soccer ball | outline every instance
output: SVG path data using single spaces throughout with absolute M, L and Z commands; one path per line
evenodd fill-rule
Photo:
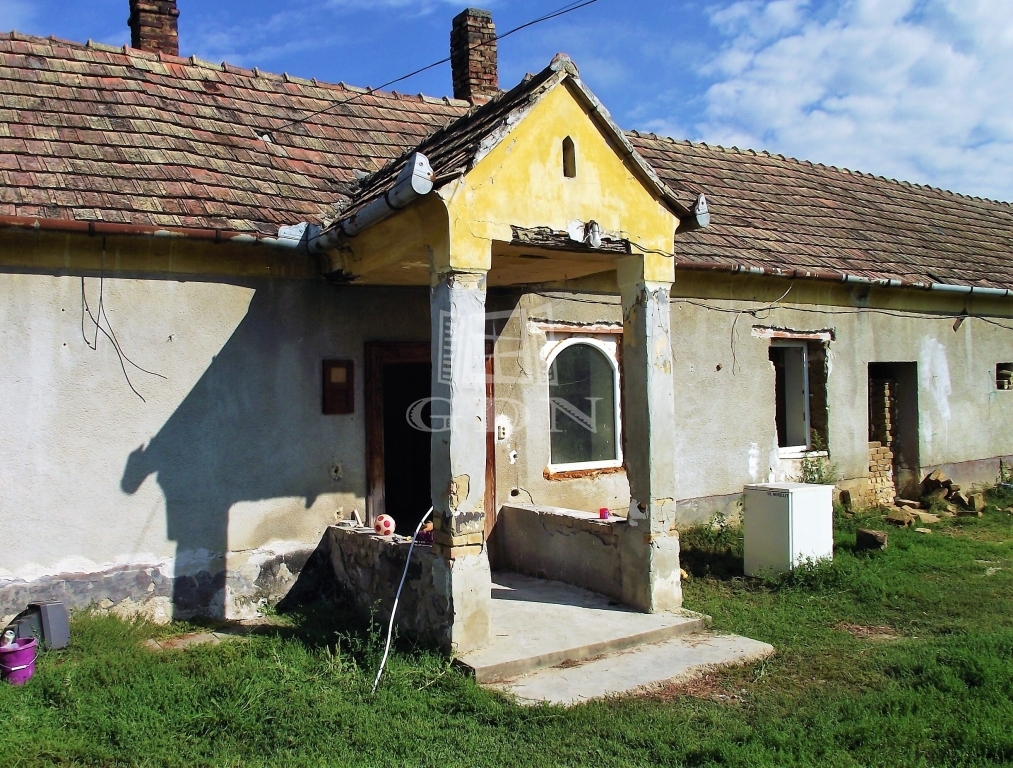
M 390 535 L 394 533 L 395 527 L 395 522 L 389 515 L 381 514 L 376 519 L 374 527 L 377 534 L 384 535 Z

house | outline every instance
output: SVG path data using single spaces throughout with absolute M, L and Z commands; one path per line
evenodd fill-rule
M 995 479 L 999 459 L 1013 453 L 1013 262 L 1010 205 L 751 151 L 713 147 L 620 130 L 565 55 L 504 93 L 499 90 L 494 29 L 490 14 L 470 8 L 455 18 L 451 38 L 455 99 L 375 92 L 179 57 L 175 2 L 131 0 L 132 46 L 114 47 L 10 34 L 0 35 L 0 509 L 0 616 L 39 598 L 151 617 L 248 616 L 287 593 L 315 551 L 363 604 L 389 604 L 408 546 L 346 523 L 388 513 L 408 535 L 433 505 L 434 545 L 418 549 L 403 613 L 406 629 L 464 651 L 489 640 L 491 571 L 500 568 L 571 582 L 651 613 L 681 606 L 678 527 L 737 512 L 744 484 L 796 477 L 802 457 L 828 452 L 851 496 L 873 502 L 917 494 L 924 474 L 939 467 L 964 486 Z

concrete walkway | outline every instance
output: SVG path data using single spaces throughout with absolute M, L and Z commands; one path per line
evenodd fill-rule
M 706 627 L 709 617 L 690 611 L 654 614 L 640 613 L 604 596 L 573 586 L 511 573 L 498 572 L 493 575 L 492 628 L 494 638 L 491 646 L 459 657 L 460 662 L 471 669 L 478 683 L 493 682 L 515 677 L 537 669 L 597 656 L 698 631 Z
M 744 663 L 765 657 L 774 651 L 769 645 L 744 638 L 705 632 L 710 617 L 690 611 L 653 614 L 639 613 L 601 595 L 565 584 L 502 572 L 493 574 L 493 642 L 489 647 L 463 655 L 457 660 L 474 674 L 477 681 L 516 696 L 521 703 L 548 702 L 567 705 L 594 698 L 644 689 L 671 680 L 694 676 L 724 664 Z

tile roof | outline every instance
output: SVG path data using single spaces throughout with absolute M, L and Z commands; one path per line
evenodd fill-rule
M 632 132 L 629 140 L 667 182 L 705 190 L 711 213 L 711 227 L 676 236 L 676 257 L 685 264 L 738 265 L 765 270 L 835 272 L 878 280 L 891 279 L 923 284 L 946 283 L 1006 288 L 1013 288 L 1013 208 L 1008 203 L 968 197 L 942 190 L 748 150 L 728 149 Z
M 399 165 L 394 161 L 422 144 L 439 176 L 464 171 L 482 152 L 481 142 L 518 111 L 519 102 L 551 77 L 551 67 L 479 110 L 462 101 L 376 92 L 137 50 L 0 33 L 0 217 L 27 217 L 98 227 L 121 225 L 247 232 L 274 235 L 279 225 L 327 221 L 380 191 Z M 762 153 L 716 147 L 632 132 L 625 136 L 683 205 L 691 202 L 696 190 L 706 191 L 712 215 L 710 228 L 677 235 L 676 256 L 684 266 L 834 273 L 923 284 L 950 283 L 1013 288 L 1013 209 L 1011 205 Z
M 217 229 L 275 234 L 279 225 L 324 220 L 346 201 L 359 176 L 371 174 L 471 107 L 468 102 L 363 90 L 181 58 L 95 44 L 82 44 L 12 33 L 0 35 L 0 215 L 168 227 Z M 314 115 L 297 125 L 284 123 Z M 258 138 L 269 132 L 271 143 Z

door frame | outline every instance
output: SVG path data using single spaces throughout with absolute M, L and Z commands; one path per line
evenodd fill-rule
M 484 505 L 485 519 L 485 541 L 489 541 L 497 521 L 498 513 L 496 490 L 496 473 L 495 390 L 494 382 L 495 372 L 495 350 L 493 341 L 487 341 L 485 346 L 486 406 L 486 460 Z
M 366 467 L 367 473 L 366 506 L 367 524 L 372 527 L 376 517 L 385 512 L 384 429 L 383 367 L 388 364 L 409 363 L 431 363 L 431 345 L 429 341 L 419 342 L 367 342 L 365 346 L 365 366 L 364 383 L 365 397 Z

